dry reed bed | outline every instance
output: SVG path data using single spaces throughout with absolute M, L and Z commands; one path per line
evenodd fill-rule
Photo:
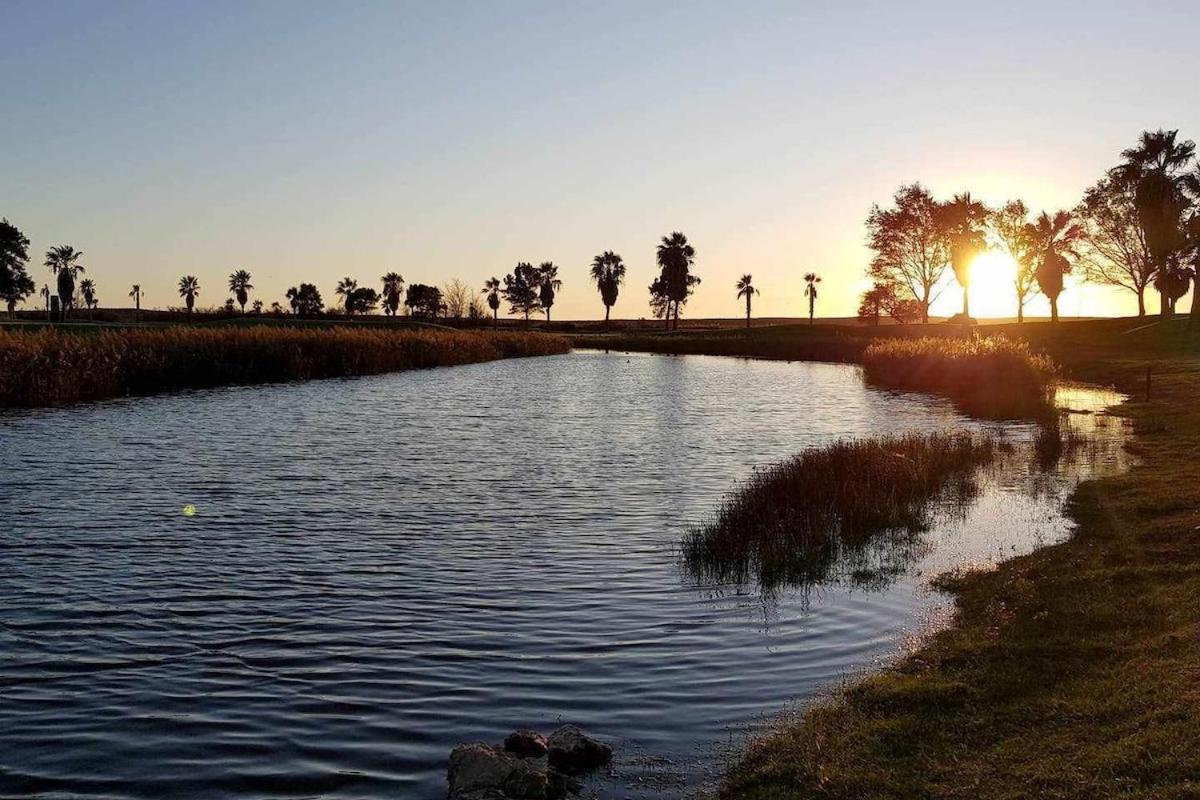
M 685 565 L 692 574 L 707 580 L 742 583 L 753 577 L 764 588 L 819 580 L 840 556 L 866 547 L 874 536 L 887 532 L 917 533 L 928 526 L 930 504 L 938 500 L 962 502 L 974 493 L 974 470 L 992 460 L 1002 444 L 967 434 L 933 434 L 839 441 L 758 471 L 724 500 L 713 520 L 687 534 L 681 546 Z
M 1057 369 L 1052 359 L 1032 352 L 1027 343 L 1000 336 L 975 336 L 968 338 L 885 339 L 873 342 L 862 354 L 865 379 L 873 385 L 894 389 L 935 393 L 946 396 L 971 415 L 990 418 L 1012 418 L 1043 417 L 1051 406 L 1053 385 Z
M 0 407 L 26 407 L 56 405 L 121 396 L 232 384 L 247 384 L 373 374 L 402 370 L 473 363 L 496 359 L 564 353 L 571 347 L 565 338 L 541 334 L 428 330 L 301 329 L 278 327 L 231 328 L 180 327 L 161 329 L 114 330 L 84 333 L 47 329 L 32 332 L 0 331 Z

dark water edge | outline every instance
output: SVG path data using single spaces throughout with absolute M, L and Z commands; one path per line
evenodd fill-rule
M 1091 414 L 1070 416 L 1099 443 L 1075 449 L 1046 470 L 1031 464 L 987 477 L 974 505 L 944 519 L 906 550 L 880 552 L 896 565 L 890 580 L 872 587 L 841 580 L 788 593 L 700 582 L 681 568 L 676 543 L 750 469 L 843 436 L 912 431 L 989 430 L 1030 445 L 1031 426 L 970 422 L 941 400 L 867 390 L 857 367 L 582 352 L 563 356 L 297 385 L 231 388 L 0 416 L 0 579 L 0 795 L 124 797 L 442 797 L 446 754 L 460 740 L 499 740 L 509 729 L 575 722 L 618 745 L 616 774 L 590 787 L 601 797 L 669 798 L 693 795 L 720 775 L 721 758 L 773 714 L 892 656 L 947 617 L 948 600 L 927 586 L 944 569 L 992 563 L 1069 535 L 1061 503 L 1079 477 L 1123 467 L 1120 424 Z M 1096 407 L 1114 398 L 1083 393 L 1065 402 Z

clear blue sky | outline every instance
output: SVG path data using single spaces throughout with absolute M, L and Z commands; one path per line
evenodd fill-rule
M 864 218 L 872 202 L 885 201 L 900 183 L 920 179 L 941 195 L 967 188 L 991 203 L 1020 195 L 1034 208 L 1070 206 L 1143 128 L 1171 127 L 1200 139 L 1200 16 L 1194 3 L 858 3 L 696 2 L 525 3 L 75 2 L 0 0 L 4 31 L 0 65 L 0 212 L 24 230 L 38 253 L 64 241 L 79 248 L 105 303 L 114 303 L 139 281 L 151 306 L 178 302 L 173 287 L 184 272 L 200 276 L 204 306 L 223 303 L 227 273 L 245 267 L 268 304 L 301 279 L 318 283 L 328 299 L 343 274 L 371 283 L 392 269 L 411 281 L 440 283 L 455 276 L 476 285 L 522 261 L 555 260 L 566 280 L 556 317 L 595 317 L 603 311 L 585 273 L 592 255 L 607 248 L 623 253 L 631 272 L 616 315 L 644 316 L 656 237 L 679 228 L 698 248 L 700 287 L 687 315 L 738 315 L 733 282 L 751 271 L 762 291 L 756 314 L 802 314 L 804 271 L 823 273 L 822 313 L 851 314 L 862 286 Z M 1130 310 L 1093 290 L 1063 297 L 1065 313 Z

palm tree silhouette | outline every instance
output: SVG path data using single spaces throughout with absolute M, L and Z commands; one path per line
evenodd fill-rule
M 989 216 L 989 211 L 983 203 L 974 200 L 968 191 L 954 196 L 952 200 L 941 207 L 941 225 L 948 239 L 951 263 L 956 279 L 962 289 L 964 323 L 969 317 L 969 291 L 971 280 L 971 267 L 976 257 L 988 248 L 984 226 Z
M 80 284 L 80 290 L 85 304 L 89 311 L 89 321 L 94 320 L 94 312 L 95 308 L 98 304 L 95 282 L 91 279 L 84 279 Z
M 486 295 L 489 308 L 493 311 L 494 325 L 494 330 L 498 328 L 498 309 L 501 303 L 500 294 L 502 283 L 498 278 L 493 277 L 485 281 L 482 293 Z
M 815 303 L 818 296 L 818 292 L 816 284 L 822 281 L 820 276 L 813 272 L 809 272 L 804 275 L 806 286 L 804 294 L 808 298 L 810 325 L 814 322 Z
M 338 284 L 336 288 L 335 293 L 342 296 L 344 309 L 347 316 L 353 315 L 354 309 L 354 297 L 358 287 L 357 281 L 349 277 L 344 277 Z
M 751 306 L 752 295 L 760 293 L 752 284 L 752 278 L 751 274 L 744 274 L 739 280 L 736 285 L 738 298 L 745 297 L 746 305 L 746 327 L 750 328 Z
M 394 271 L 388 273 L 381 278 L 383 289 L 382 293 L 385 315 L 395 316 L 401 303 L 401 294 L 404 281 L 400 274 Z
M 558 267 L 551 262 L 542 262 L 538 268 L 539 301 L 545 313 L 547 324 L 549 324 L 551 315 L 551 308 L 554 304 L 556 293 L 562 287 L 562 281 L 557 278 Z
M 690 269 L 694 265 L 695 251 L 683 233 L 677 231 L 663 237 L 656 251 L 656 260 L 661 272 L 660 276 L 667 300 L 666 318 L 667 328 L 672 326 L 672 308 L 674 312 L 674 328 L 678 328 L 679 307 L 687 298 L 698 279 L 690 274 Z
M 86 272 L 85 268 L 76 262 L 84 255 L 69 245 L 61 245 L 50 248 L 46 254 L 45 266 L 49 268 L 56 277 L 57 287 L 57 293 L 60 300 L 62 317 L 65 320 L 73 303 L 75 288 L 75 279 L 79 273 Z
M 254 287 L 250 282 L 252 276 L 245 269 L 235 271 L 229 277 L 229 290 L 234 293 L 241 310 L 242 315 L 245 315 L 245 307 L 248 300 L 248 291 Z
M 133 284 L 128 296 L 135 300 L 135 322 L 140 322 L 140 301 L 142 294 L 140 284 Z
M 1036 276 L 1039 287 L 1049 301 L 1051 308 L 1051 323 L 1058 322 L 1058 299 L 1064 288 L 1064 276 L 1070 273 L 1072 266 L 1066 255 L 1074 253 L 1073 246 L 1081 237 L 1083 231 L 1074 223 L 1072 213 L 1058 210 L 1052 218 L 1046 211 L 1029 228 L 1029 235 L 1041 256 Z
M 296 287 L 290 287 L 285 294 L 286 299 L 288 299 L 291 310 L 294 315 L 297 314 L 299 305 L 300 295 L 299 289 Z
M 617 300 L 620 286 L 624 282 L 626 268 L 621 256 L 611 251 L 606 251 L 594 257 L 591 268 L 591 276 L 599 291 L 606 310 L 605 315 L 605 327 L 608 328 L 611 308 Z
M 179 282 L 178 289 L 179 295 L 185 299 L 188 317 L 189 321 L 192 317 L 195 304 L 195 299 L 201 289 L 198 280 L 195 276 L 188 275 L 181 278 Z

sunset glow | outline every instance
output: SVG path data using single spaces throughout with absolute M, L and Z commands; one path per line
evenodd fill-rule
M 978 317 L 1009 317 L 1015 315 L 1016 301 L 1015 280 L 1018 266 L 1007 253 L 997 250 L 989 250 L 976 257 L 971 268 L 971 286 L 970 295 L 972 315 Z

